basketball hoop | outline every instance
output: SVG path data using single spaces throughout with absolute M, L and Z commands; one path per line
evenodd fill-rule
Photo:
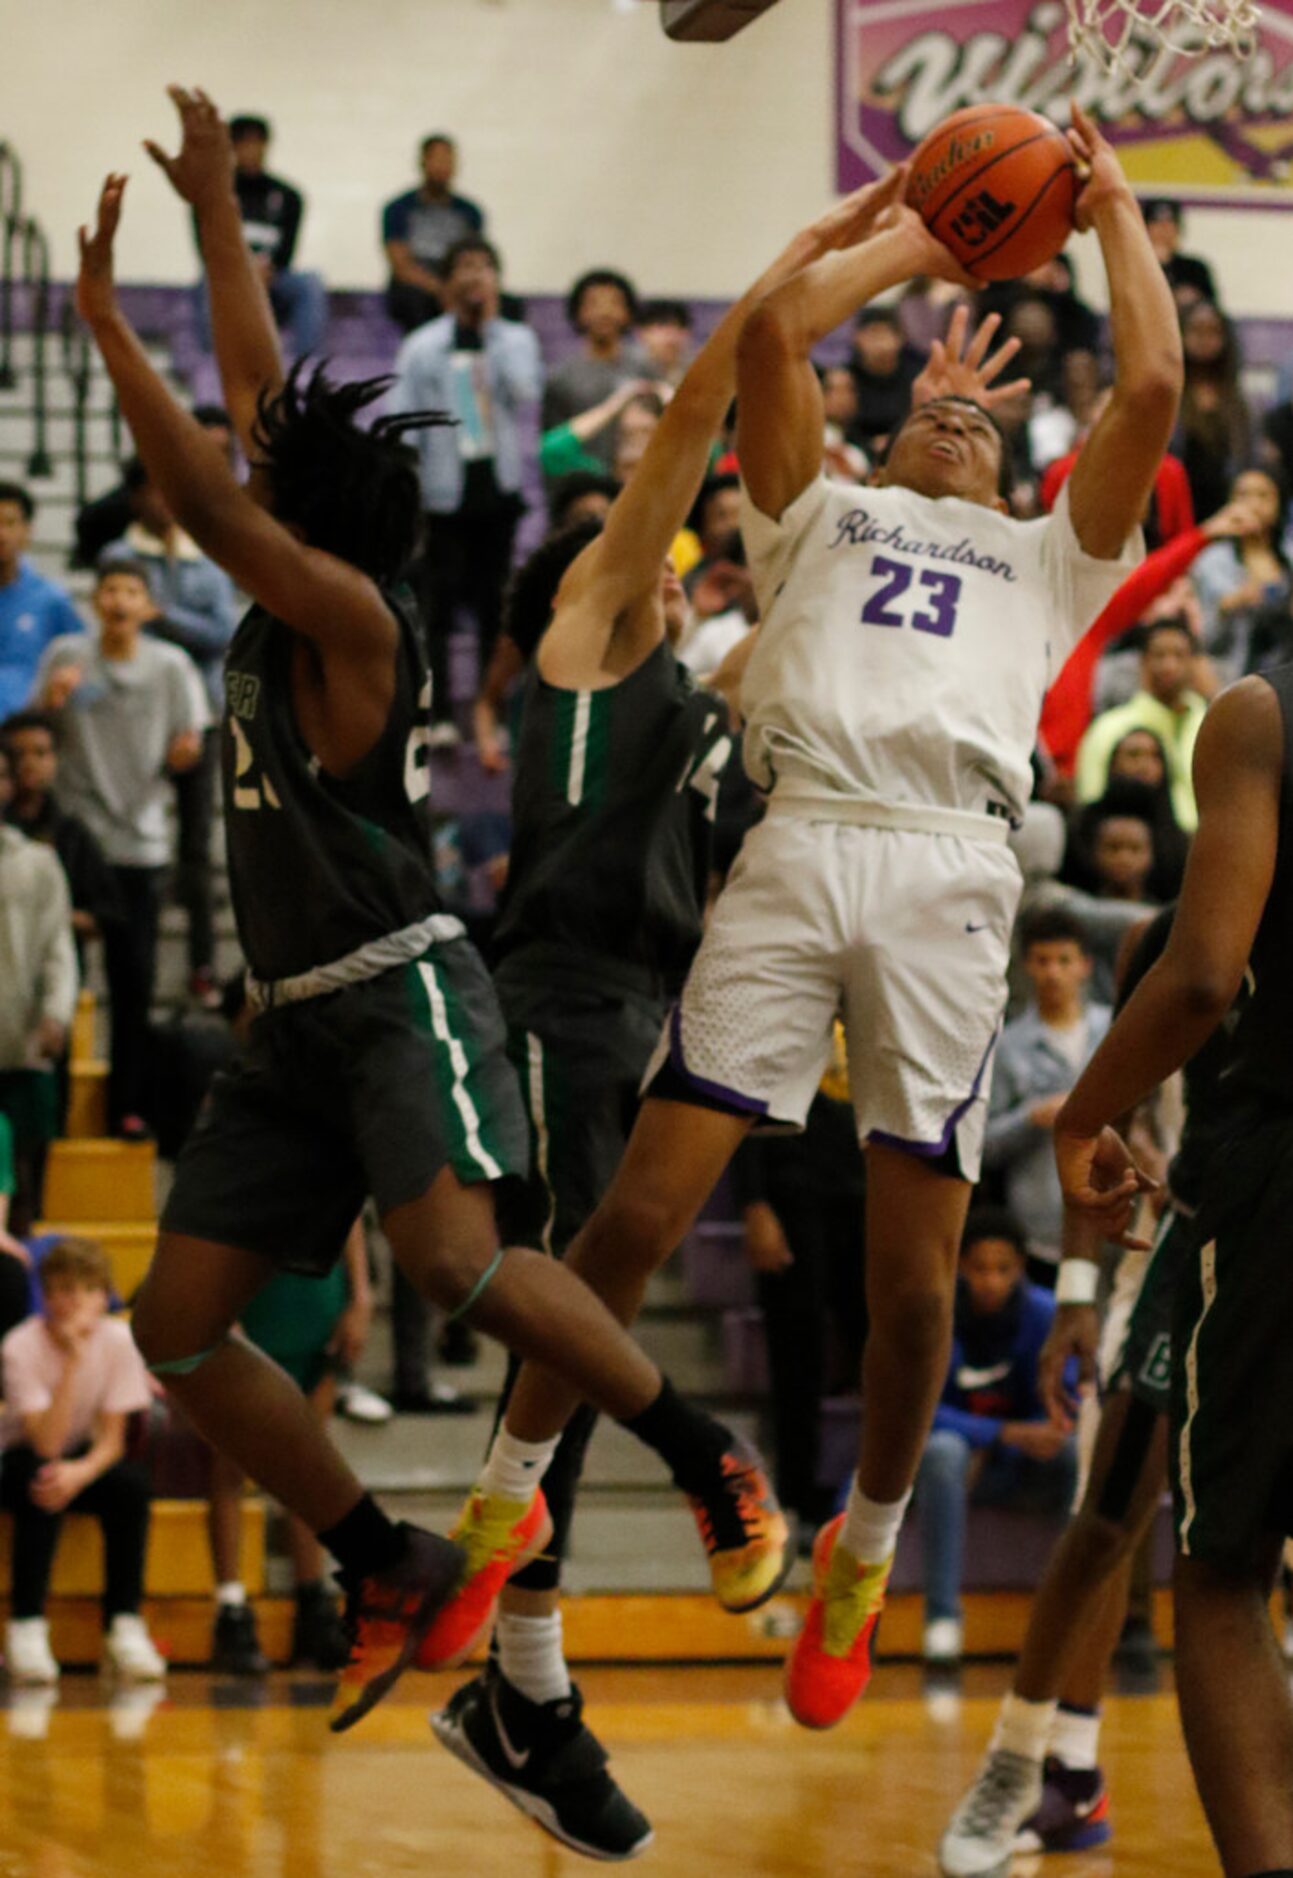
M 1143 76 L 1145 41 L 1185 57 L 1197 56 L 1209 50 L 1227 49 L 1240 59 L 1250 58 L 1255 50 L 1260 11 L 1254 0 L 1066 0 L 1069 17 L 1069 43 L 1074 60 L 1083 54 L 1099 69 L 1137 79 Z

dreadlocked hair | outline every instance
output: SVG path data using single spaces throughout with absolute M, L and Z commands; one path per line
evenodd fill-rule
M 275 518 L 300 529 L 308 543 L 354 565 L 380 583 L 394 580 L 404 571 L 416 548 L 421 518 L 421 499 L 416 454 L 402 439 L 405 432 L 453 422 L 445 413 L 423 412 L 382 416 L 366 427 L 358 422 L 358 415 L 386 394 L 396 380 L 388 375 L 338 385 L 327 378 L 326 362 L 307 369 L 307 361 L 297 360 L 279 391 L 260 394 L 252 440 L 257 454 L 252 464 L 270 480 Z

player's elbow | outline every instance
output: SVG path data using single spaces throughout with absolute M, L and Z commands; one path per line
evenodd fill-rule
M 793 300 L 781 294 L 775 294 L 755 307 L 744 323 L 738 343 L 738 369 L 742 372 L 752 369 L 757 371 L 807 357 L 809 341 L 803 322 L 796 313 Z
M 1232 1005 L 1242 982 L 1244 966 L 1241 960 L 1237 965 L 1217 956 L 1189 961 L 1181 968 L 1179 992 L 1182 1003 L 1190 1016 L 1201 1021 L 1220 1022 Z
M 1139 427 L 1172 428 L 1175 423 L 1184 382 L 1183 361 L 1179 344 L 1169 340 L 1159 347 L 1117 386 L 1118 402 Z

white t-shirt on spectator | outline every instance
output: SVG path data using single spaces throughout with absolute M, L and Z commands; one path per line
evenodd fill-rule
M 98 1417 L 105 1414 L 129 1414 L 149 1407 L 151 1390 L 146 1369 L 127 1324 L 119 1318 L 104 1317 L 87 1340 L 80 1359 L 65 1454 L 85 1444 L 91 1437 Z M 43 1316 L 32 1316 L 10 1331 L 0 1344 L 4 1413 L 0 1423 L 0 1448 L 24 1443 L 24 1417 L 41 1414 L 48 1408 L 69 1358 L 52 1336 Z

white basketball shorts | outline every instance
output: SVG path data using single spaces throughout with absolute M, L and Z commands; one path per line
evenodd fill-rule
M 833 1021 L 842 1016 L 847 1042 L 850 1084 L 859 1137 L 938 1161 L 954 1146 L 964 1178 L 978 1178 L 994 1048 L 1006 1000 L 1006 968 L 1022 877 L 1009 847 L 953 835 L 772 815 L 747 836 L 647 1075 L 647 1083 L 668 1057 L 676 1073 L 701 1095 L 774 1123 L 802 1126 L 830 1058 Z

